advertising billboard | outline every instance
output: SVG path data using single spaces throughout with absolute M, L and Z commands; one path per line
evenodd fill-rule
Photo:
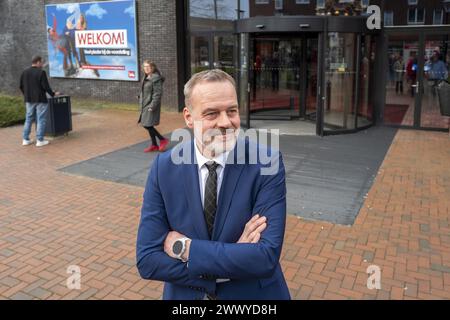
M 139 81 L 138 76 L 136 18 L 136 5 L 135 0 L 119 0 L 117 1 L 110 1 L 75 3 L 53 4 L 45 6 L 46 12 L 47 34 L 49 65 L 49 73 L 51 77 L 57 77 L 87 79 Z

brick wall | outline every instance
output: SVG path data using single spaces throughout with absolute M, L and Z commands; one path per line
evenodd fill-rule
M 74 0 L 37 0 L 29 1 L 1 0 L 0 5 L 0 67 L 1 73 L 0 92 L 19 95 L 18 82 L 22 70 L 31 64 L 31 58 L 35 53 L 47 58 L 47 44 L 45 14 L 45 4 L 83 2 Z M 176 0 L 136 0 L 137 9 L 139 64 L 145 59 L 153 59 L 165 76 L 163 106 L 176 111 L 178 106 L 176 23 Z M 71 79 L 50 78 L 50 83 L 54 90 L 58 90 L 75 98 L 96 98 L 116 102 L 137 102 L 136 97 L 139 91 L 139 82 Z

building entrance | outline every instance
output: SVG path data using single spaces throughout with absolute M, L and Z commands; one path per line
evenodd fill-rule
M 432 30 L 416 32 L 409 32 L 388 30 L 387 60 L 386 77 L 386 95 L 383 116 L 384 124 L 419 129 L 426 129 L 447 131 L 449 126 L 449 117 L 441 115 L 438 97 L 436 88 L 440 81 L 449 81 L 450 55 L 448 34 Z
M 301 35 L 293 37 L 270 35 L 255 35 L 250 41 L 250 92 L 249 107 L 251 120 L 262 120 L 266 119 L 277 120 L 287 120 L 303 118 L 316 121 L 318 72 L 318 34 Z

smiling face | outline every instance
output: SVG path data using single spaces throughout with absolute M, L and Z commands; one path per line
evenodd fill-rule
M 194 86 L 190 100 L 190 106 L 183 109 L 184 117 L 188 127 L 193 129 L 197 145 L 202 153 L 205 157 L 212 158 L 224 152 L 229 151 L 234 147 L 240 126 L 240 120 L 238 106 L 237 96 L 235 88 L 229 81 L 225 81 L 200 82 Z

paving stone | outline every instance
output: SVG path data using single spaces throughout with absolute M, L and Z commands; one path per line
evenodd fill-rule
M 13 300 L 33 300 L 33 296 L 31 296 L 22 292 L 17 292 L 19 293 L 16 293 L 10 297 L 12 301 Z

